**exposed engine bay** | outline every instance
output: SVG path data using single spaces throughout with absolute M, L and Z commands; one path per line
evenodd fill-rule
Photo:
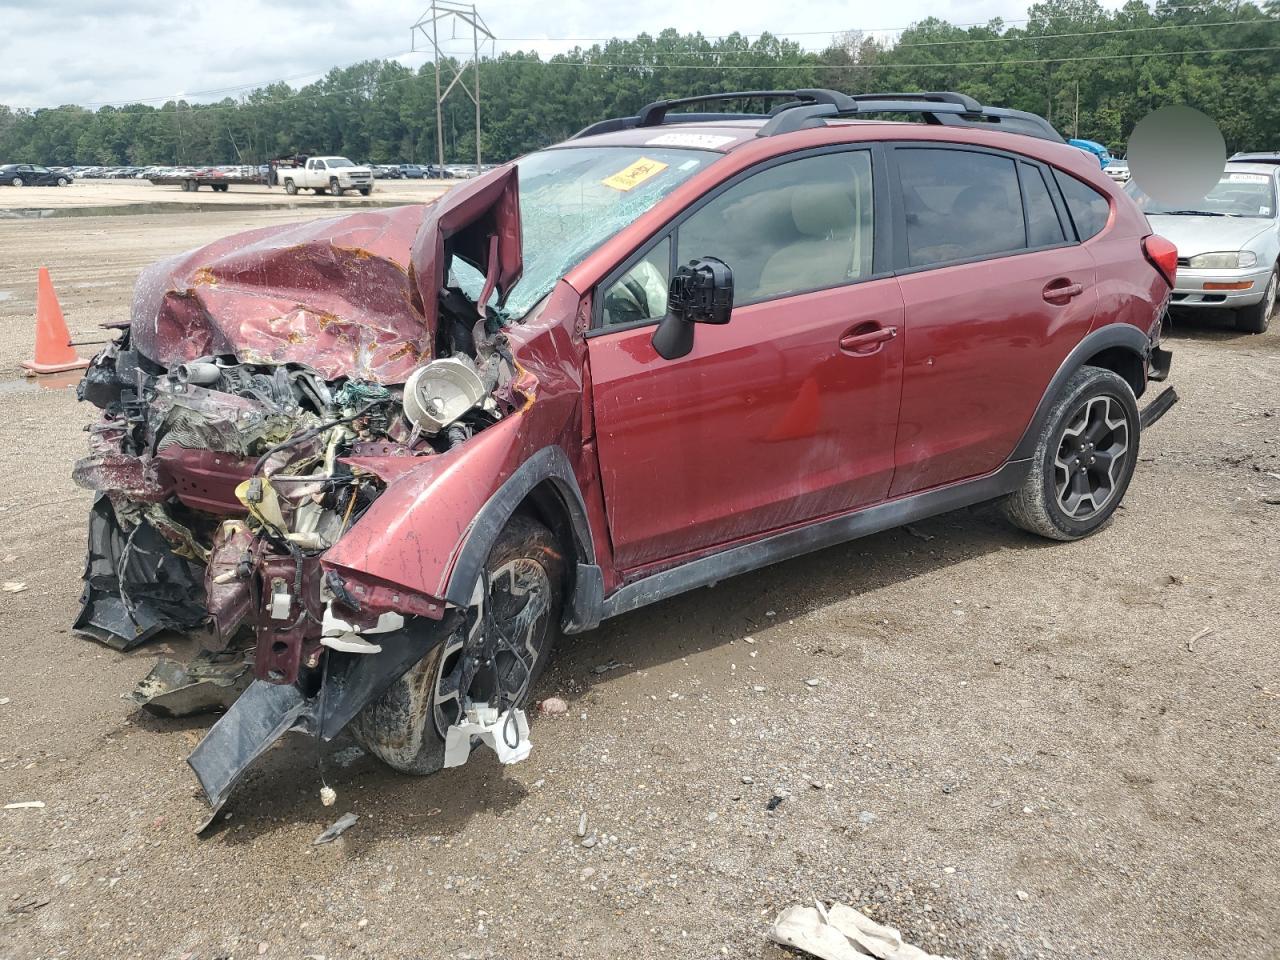
M 357 379 L 325 380 L 304 365 L 244 364 L 231 357 L 206 357 L 165 371 L 131 348 L 128 331 L 97 358 L 80 386 L 80 395 L 105 411 L 101 421 L 90 428 L 91 455 L 74 467 L 75 482 L 101 494 L 93 509 L 84 605 L 75 627 L 120 650 L 135 647 L 162 629 L 199 630 L 206 650 L 223 651 L 245 625 L 257 631 L 255 673 L 261 679 L 292 684 L 302 663 L 314 666 L 323 641 L 337 649 L 358 648 L 353 623 L 375 631 L 402 625 L 401 615 L 385 612 L 371 620 L 335 573 L 320 577 L 317 561 L 367 509 L 397 469 L 395 459 L 427 457 L 455 448 L 502 417 L 512 404 L 499 400 L 516 369 L 497 322 L 476 341 L 463 313 L 444 307 L 441 315 L 455 332 L 442 344 L 449 352 L 416 368 L 402 386 Z M 454 289 L 448 296 L 454 308 L 476 310 Z
M 385 516 L 352 538 L 348 536 L 388 487 L 403 479 L 416 483 L 433 461 L 452 462 L 471 440 L 526 406 L 529 381 L 513 355 L 501 300 L 521 271 L 514 169 L 456 191 L 446 202 L 254 231 L 151 266 L 139 278 L 131 321 L 95 359 L 81 382 L 78 396 L 103 412 L 88 430 L 90 452 L 72 470 L 76 483 L 97 493 L 90 515 L 87 562 L 76 630 L 121 651 L 133 649 L 168 630 L 196 636 L 201 650 L 188 664 L 162 659 L 132 694 L 135 701 L 160 716 L 227 708 L 189 760 L 216 812 L 248 765 L 290 728 L 328 740 L 425 656 L 452 692 L 458 708 L 437 725 L 446 766 L 463 761 L 473 745 L 487 741 L 510 763 L 528 754 L 527 727 L 518 708 L 532 674 L 495 667 L 501 634 L 484 613 L 487 588 L 451 605 L 440 591 L 405 587 L 403 544 L 388 539 Z M 467 296 L 448 267 L 457 257 L 484 280 L 479 296 Z M 345 563 L 325 559 L 345 539 Z

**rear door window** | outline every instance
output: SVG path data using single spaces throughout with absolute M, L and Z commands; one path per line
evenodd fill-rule
M 1034 248 L 1066 242 L 1066 235 L 1041 170 L 1031 164 L 1023 163 L 1019 165 L 1024 200 L 1026 205 L 1029 246 Z
M 1084 241 L 1098 234 L 1105 226 L 1109 217 L 1110 205 L 1107 197 L 1072 176 L 1055 169 L 1054 174 L 1065 201 L 1079 240 Z
M 999 255 L 1024 249 L 1028 246 L 1016 165 L 1011 158 L 978 152 L 948 149 L 899 148 L 894 154 L 898 167 L 906 225 L 907 261 L 912 268 Z

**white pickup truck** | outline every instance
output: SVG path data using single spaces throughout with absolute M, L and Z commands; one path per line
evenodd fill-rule
M 339 197 L 348 189 L 358 190 L 362 196 L 369 196 L 375 186 L 372 171 L 367 167 L 355 165 L 343 156 L 309 157 L 303 166 L 280 167 L 275 170 L 276 178 L 290 196 L 302 189 L 312 189 L 317 195 L 329 193 Z

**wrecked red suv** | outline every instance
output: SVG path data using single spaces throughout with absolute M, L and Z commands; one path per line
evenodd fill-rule
M 229 707 L 189 758 L 215 812 L 249 764 L 288 729 L 329 740 L 343 729 L 395 769 L 420 775 L 462 762 L 482 742 L 512 762 L 530 750 L 523 705 L 557 631 L 585 632 L 613 615 L 798 554 L 979 501 L 1000 499 L 1015 524 L 1062 541 L 1094 533 L 1119 505 L 1136 465 L 1140 433 L 1177 399 L 1170 389 L 1140 413 L 1136 401 L 1170 366 L 1159 340 L 1177 255 L 1087 155 L 1071 147 L 1041 118 L 949 94 L 850 95 L 803 89 L 658 102 L 456 188 L 437 202 L 251 231 L 154 265 L 140 276 L 129 325 L 85 375 L 80 396 L 104 410 L 74 477 L 95 492 L 80 630 L 124 650 L 168 629 L 198 633 L 204 651 L 187 665 L 162 660 L 134 696 L 160 714 Z M 726 99 L 778 103 L 769 113 L 687 113 L 685 106 Z M 925 123 L 886 122 L 884 115 L 911 114 Z

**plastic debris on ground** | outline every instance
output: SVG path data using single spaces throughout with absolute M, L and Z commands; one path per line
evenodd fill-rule
M 359 817 L 352 813 L 346 813 L 325 830 L 313 841 L 313 845 L 320 845 L 329 843 L 336 839 L 357 822 Z
M 821 960 L 863 960 L 868 956 L 880 960 L 952 960 L 929 953 L 903 941 L 898 929 L 877 923 L 847 905 L 835 903 L 828 909 L 820 903 L 813 907 L 795 905 L 784 910 L 775 921 L 769 933 L 770 939 L 779 944 L 796 949 Z

